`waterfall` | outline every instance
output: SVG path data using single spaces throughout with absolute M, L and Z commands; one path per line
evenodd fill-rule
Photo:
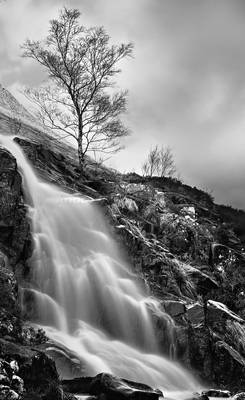
M 197 391 L 197 385 L 192 376 L 176 363 L 160 355 L 148 307 L 149 300 L 137 283 L 135 276 L 123 259 L 116 244 L 109 234 L 105 219 L 92 201 L 77 195 L 68 194 L 53 185 L 42 182 L 38 179 L 19 146 L 8 137 L 2 135 L 0 144 L 7 148 L 15 157 L 23 177 L 23 185 L 29 204 L 29 212 L 32 222 L 34 249 L 30 262 L 31 268 L 31 287 L 22 290 L 33 302 L 32 320 L 44 329 L 48 337 L 59 346 L 67 349 L 81 361 L 83 374 L 92 375 L 102 372 L 108 372 L 126 378 L 161 388 L 166 393 L 180 391 Z

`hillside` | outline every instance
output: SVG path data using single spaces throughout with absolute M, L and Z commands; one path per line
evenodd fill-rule
M 91 163 L 81 178 L 79 174 L 74 150 L 67 145 L 63 146 L 44 132 L 23 122 L 16 141 L 22 148 L 41 179 L 47 182 L 56 184 L 65 191 L 85 195 L 96 200 L 111 226 L 110 230 L 123 250 L 132 268 L 136 280 L 142 284 L 152 297 L 160 302 L 161 312 L 149 304 L 162 353 L 182 363 L 206 385 L 229 389 L 234 393 L 245 387 L 245 347 L 244 343 L 245 321 L 245 263 L 243 222 L 245 218 L 245 212 L 215 204 L 209 194 L 169 178 L 144 178 L 135 174 L 123 175 Z M 16 167 L 16 160 L 4 149 L 0 147 L 0 260 L 0 297 L 1 303 L 0 316 L 1 324 L 0 350 L 1 356 L 7 364 L 13 359 L 17 360 L 20 367 L 19 375 L 29 392 L 34 388 L 40 374 L 43 378 L 37 399 L 50 399 L 41 394 L 50 379 L 56 388 L 59 383 L 55 366 L 40 349 L 48 354 L 45 335 L 28 326 L 29 309 L 21 317 L 18 288 L 29 284 L 32 275 L 30 258 L 33 250 L 30 223 L 23 194 L 22 179 Z M 5 115 L 0 122 L 4 121 L 0 133 L 10 134 L 11 117 Z M 59 355 L 57 349 L 51 354 L 55 360 L 67 356 L 69 365 L 75 366 L 74 355 Z M 32 308 L 31 295 L 29 302 Z

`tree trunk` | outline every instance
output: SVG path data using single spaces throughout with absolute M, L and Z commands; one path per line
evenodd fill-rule
M 80 174 L 81 177 L 84 171 L 85 161 L 85 156 L 83 151 L 83 147 L 82 138 L 83 137 L 79 136 L 78 141 L 78 158 Z

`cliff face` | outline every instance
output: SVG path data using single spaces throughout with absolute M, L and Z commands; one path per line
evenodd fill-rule
M 244 217 L 244 213 L 221 207 L 214 204 L 210 196 L 198 190 L 167 179 L 145 179 L 135 175 L 123 176 L 102 168 L 90 165 L 82 179 L 79 175 L 76 163 L 70 156 L 66 157 L 61 147 L 46 145 L 37 140 L 16 139 L 34 165 L 39 176 L 46 181 L 56 183 L 66 190 L 85 194 L 98 199 L 103 198 L 102 207 L 107 217 L 111 222 L 113 234 L 126 250 L 129 259 L 140 279 L 146 282 L 150 294 L 159 299 L 163 310 L 167 312 L 175 322 L 176 327 L 170 338 L 167 328 L 158 316 L 153 314 L 153 318 L 163 352 L 179 360 L 190 369 L 205 382 L 232 389 L 241 389 L 245 384 L 245 256 L 242 243 L 243 235 L 237 236 L 239 232 L 234 215 Z M 0 319 L 1 325 L 0 336 L 0 356 L 9 362 L 14 358 L 18 358 L 23 379 L 28 382 L 26 372 L 32 363 L 36 353 L 26 349 L 40 345 L 45 339 L 41 332 L 36 333 L 23 325 L 24 316 L 20 317 L 20 295 L 17 282 L 28 282 L 29 270 L 28 260 L 32 251 L 30 227 L 22 192 L 22 180 L 16 166 L 16 161 L 10 153 L 0 147 L 0 305 Z M 16 344 L 13 350 L 13 340 Z M 41 366 L 46 362 L 40 361 Z

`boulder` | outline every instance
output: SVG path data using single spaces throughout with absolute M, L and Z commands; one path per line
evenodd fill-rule
M 230 319 L 230 320 L 234 320 L 240 323 L 245 323 L 245 321 L 240 317 L 236 314 L 230 310 L 223 303 L 211 300 L 208 300 L 207 305 L 207 321 L 209 324 L 223 322 Z
M 187 308 L 187 317 L 188 321 L 192 324 L 200 324 L 204 322 L 205 317 L 204 313 L 204 309 L 202 305 L 198 303 L 195 303 Z
M 19 372 L 20 376 L 24 379 L 25 385 L 32 387 L 36 387 L 38 381 L 38 385 L 44 387 L 50 384 L 50 382 L 58 383 L 59 379 L 57 371 L 55 365 L 54 361 L 42 352 L 38 352 L 32 358 L 27 360 L 27 362 L 22 365 Z
M 90 388 L 93 378 L 91 377 L 81 377 L 77 378 L 71 379 L 66 379 L 61 381 L 62 389 L 66 392 L 78 394 L 89 394 L 90 392 Z
M 227 398 L 231 397 L 231 392 L 227 390 L 211 389 L 207 389 L 209 390 L 202 391 L 202 394 L 207 396 L 209 397 L 226 398 Z
M 188 328 L 188 341 L 187 354 L 188 366 L 191 366 L 193 370 L 198 371 L 200 379 L 206 383 L 209 382 L 214 382 L 212 374 L 213 363 L 212 356 L 212 344 L 213 338 L 209 328 L 202 324 L 190 324 Z
M 90 393 L 96 395 L 105 394 L 105 400 L 125 400 L 127 399 L 132 400 L 158 400 L 160 396 L 163 396 L 161 392 L 153 389 L 147 385 L 119 378 L 110 374 L 105 373 L 101 373 L 94 377 L 91 383 L 90 388 Z
M 18 364 L 16 360 L 13 360 L 9 363 L 12 370 L 13 371 L 16 373 L 19 371 L 19 368 Z
M 242 318 L 230 310 L 223 303 L 211 300 L 207 300 L 207 308 L 206 323 L 211 326 L 219 324 L 224 324 L 228 320 L 232 320 L 244 324 L 245 322 Z M 187 318 L 190 323 L 195 324 L 199 324 L 204 322 L 205 318 L 204 310 L 204 306 L 199 303 L 195 303 L 187 308 Z
M 12 377 L 11 386 L 18 394 L 22 394 L 24 391 L 24 382 L 22 378 L 21 378 L 17 375 L 13 375 Z
M 212 355 L 213 369 L 213 381 L 218 385 L 222 385 L 237 389 L 245 386 L 245 360 L 239 353 L 226 343 L 222 341 L 217 341 L 213 347 Z
M 9 386 L 0 385 L 0 400 L 17 400 L 19 399 L 19 395 L 16 392 L 9 388 Z
M 194 393 L 192 397 L 185 399 L 183 400 L 209 400 L 209 397 L 208 396 L 204 394 Z
M 0 374 L 0 385 L 10 385 L 10 380 L 8 376 L 4 374 Z
M 186 306 L 184 302 L 180 300 L 179 301 L 173 300 L 167 300 L 162 303 L 166 312 L 167 313 L 172 317 L 176 317 L 185 314 L 186 310 Z
M 192 268 L 190 272 L 190 275 L 195 285 L 197 293 L 201 295 L 206 295 L 213 290 L 217 289 L 220 287 L 219 286 L 215 279 L 212 278 L 212 277 L 196 268 Z
M 60 348 L 56 345 L 50 346 L 51 345 L 47 345 L 47 347 L 45 347 L 45 353 L 52 358 L 55 362 L 56 368 L 59 375 L 62 379 L 68 379 L 66 380 L 77 378 L 81 376 L 82 367 L 81 362 L 78 358 L 76 354 L 69 352 L 64 348 L 65 349 Z
M 9 381 L 12 378 L 13 372 L 11 365 L 10 364 L 12 363 L 9 363 L 3 359 L 0 359 L 0 376 L 4 377 L 2 376 L 8 377 Z
M 18 400 L 20 398 L 19 394 L 14 391 L 15 390 L 10 389 L 7 396 L 6 400 Z
M 89 394 L 95 396 L 99 396 L 100 400 L 101 399 L 110 400 L 127 400 L 158 400 L 162 393 L 158 390 L 153 389 L 147 385 L 119 378 L 110 374 L 106 373 L 101 373 L 92 378 L 90 377 L 84 377 L 78 378 L 71 380 L 62 380 L 62 386 L 63 390 L 70 393 L 81 394 Z

